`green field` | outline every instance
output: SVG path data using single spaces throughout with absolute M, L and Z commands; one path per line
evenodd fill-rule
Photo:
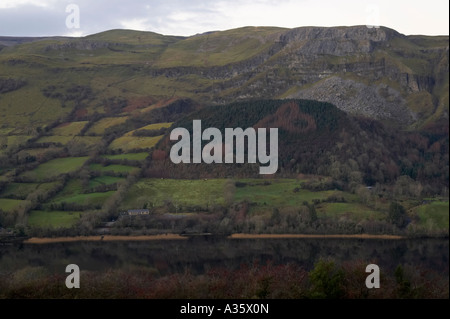
M 38 139 L 37 142 L 40 143 L 51 143 L 60 144 L 64 145 L 73 140 L 73 137 L 71 136 L 61 136 L 54 135 L 50 136 L 44 136 Z
M 57 176 L 71 172 L 81 168 L 88 158 L 89 157 L 69 157 L 63 158 L 54 159 L 40 165 L 35 169 L 31 171 L 24 172 L 21 176 L 29 180 L 37 181 L 43 181 L 43 180 L 56 178 Z
M 190 205 L 223 204 L 226 190 L 225 186 L 228 181 L 224 179 L 192 180 L 154 179 L 142 179 L 131 187 L 125 198 L 122 208 L 128 208 L 136 204 L 139 209 L 144 203 L 152 202 L 156 206 L 162 205 L 166 199 L 184 205 Z M 300 181 L 293 179 L 276 179 L 272 180 L 254 179 L 240 179 L 234 181 L 247 184 L 242 187 L 234 187 L 233 202 L 239 202 L 246 201 L 253 204 L 252 211 L 268 210 L 285 207 L 300 207 L 305 201 L 311 203 L 314 199 L 323 200 L 333 195 L 349 199 L 355 196 L 339 191 L 324 191 L 316 192 L 300 189 L 294 192 L 295 189 L 300 187 Z M 362 217 L 381 218 L 381 213 L 374 211 L 363 205 L 355 203 L 322 203 L 322 214 L 333 214 L 337 215 L 344 214 L 349 211 L 355 214 L 357 218 Z
M 141 152 L 139 153 L 128 153 L 112 155 L 103 155 L 102 157 L 107 159 L 114 160 L 132 160 L 141 161 L 150 155 L 146 152 Z
M 76 224 L 80 217 L 81 212 L 57 211 L 46 211 L 32 210 L 28 218 L 28 225 L 34 227 L 44 227 L 63 228 L 67 228 L 71 227 Z
M 162 179 L 142 179 L 132 186 L 125 196 L 121 207 L 125 209 L 142 208 L 144 204 L 152 203 L 156 206 L 162 206 L 166 200 L 171 201 L 174 205 L 195 206 L 204 208 L 210 205 L 218 204 L 223 206 L 224 202 L 224 187 L 227 179 L 197 180 L 184 180 Z
M 330 217 L 335 218 L 346 217 L 353 220 L 357 221 L 362 220 L 382 220 L 386 218 L 386 213 L 375 211 L 364 205 L 359 203 L 321 203 L 318 208 L 318 217 Z
M 94 178 L 89 181 L 88 188 L 94 188 L 103 185 L 109 185 L 123 181 L 124 181 L 124 178 L 119 177 L 105 176 L 101 176 Z
M 0 209 L 6 212 L 11 212 L 16 209 L 20 208 L 21 205 L 29 203 L 29 201 L 20 200 L 10 199 L 0 198 Z
M 41 148 L 25 149 L 21 150 L 18 154 L 19 158 L 25 158 L 28 156 L 33 156 L 37 158 L 44 156 L 47 152 L 60 152 L 62 149 L 62 147 L 59 147 L 51 146 L 47 148 Z
M 124 136 L 116 139 L 109 145 L 109 148 L 115 150 L 130 151 L 136 149 L 148 149 L 154 147 L 157 143 L 163 136 L 147 137 Z
M 63 197 L 59 196 L 50 203 L 57 204 L 64 203 L 62 202 L 69 203 L 73 203 L 85 206 L 86 207 L 101 207 L 106 200 L 116 192 L 114 191 L 110 191 L 106 192 L 93 193 L 81 194 L 74 194 Z M 47 203 L 45 206 L 46 207 L 50 206 Z
M 101 140 L 101 136 L 69 136 L 57 135 L 53 135 L 51 136 L 44 136 L 38 139 L 37 143 L 49 143 L 60 144 L 65 145 L 72 141 L 77 143 L 84 144 L 89 147 L 94 145 L 100 142 Z
M 432 228 L 445 229 L 449 229 L 449 201 L 443 202 L 434 201 L 428 204 L 422 205 L 415 210 L 416 214 L 420 219 L 419 225 L 420 225 Z
M 21 135 L 1 136 L 0 134 L 0 154 L 16 147 L 18 147 L 25 144 L 32 136 L 26 135 Z
M 60 136 L 74 136 L 78 135 L 88 122 L 89 121 L 78 121 L 80 122 L 76 122 L 64 123 L 58 126 L 51 131 L 52 136 L 53 135 Z
M 47 203 L 44 205 L 47 209 L 52 203 L 56 204 L 64 202 L 69 203 L 74 203 L 91 207 L 102 206 L 105 200 L 109 198 L 115 191 L 102 192 L 86 193 L 85 195 L 82 181 L 79 179 L 70 179 L 67 183 L 63 190 L 61 191 Z M 98 186 L 106 184 L 106 185 L 121 181 L 123 178 L 112 177 L 108 176 L 100 176 L 102 177 L 97 177 L 89 181 L 87 188 L 89 189 Z
M 89 169 L 93 171 L 98 171 L 102 173 L 112 172 L 117 173 L 125 173 L 127 174 L 132 172 L 136 170 L 138 168 L 131 166 L 116 164 L 115 164 L 104 166 L 102 164 L 98 164 L 94 163 L 89 165 Z
M 113 126 L 123 123 L 129 118 L 127 117 L 110 117 L 106 118 L 102 118 L 91 127 L 89 129 L 86 134 L 91 134 L 100 135 L 104 134 L 106 129 Z
M 82 192 L 83 190 L 82 181 L 79 179 L 72 179 L 67 182 L 67 183 L 63 189 L 51 200 L 56 201 L 57 201 L 62 198 L 69 196 L 78 194 Z
M 301 206 L 304 201 L 311 202 L 315 199 L 323 200 L 332 195 L 342 194 L 342 192 L 334 191 L 328 191 L 314 192 L 307 190 L 301 189 L 300 185 L 300 181 L 293 179 L 275 179 L 271 180 L 251 179 L 241 179 L 237 181 L 248 184 L 243 187 L 236 187 L 235 196 L 235 201 L 241 201 L 245 200 L 249 202 L 255 203 L 259 206 L 277 207 L 290 206 Z M 293 191 L 298 188 L 297 192 Z
M 169 123 L 160 123 L 150 124 L 148 125 L 135 130 L 133 130 L 125 134 L 124 136 L 133 136 L 133 134 L 135 131 L 144 130 L 158 130 L 162 128 L 168 128 L 174 123 L 170 122 L 167 122 Z
M 8 184 L 4 191 L 0 193 L 0 197 L 16 197 L 21 199 L 25 199 L 31 193 L 37 190 L 48 191 L 55 187 L 58 182 L 52 182 L 48 183 L 12 183 Z
M 99 136 L 75 136 L 73 140 L 78 143 L 84 144 L 87 146 L 93 146 L 100 142 L 102 138 Z
M 13 197 L 11 196 L 17 197 L 23 199 L 25 199 L 27 195 L 31 193 L 37 189 L 40 184 L 38 183 L 11 183 L 9 184 L 8 184 L 4 191 L 0 193 L 1 198 L 2 197 Z

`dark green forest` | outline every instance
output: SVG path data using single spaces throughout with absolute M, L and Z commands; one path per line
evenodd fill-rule
M 448 195 L 449 170 L 448 161 L 448 125 L 436 125 L 428 130 L 414 131 L 402 130 L 373 119 L 349 115 L 341 111 L 331 104 L 307 100 L 257 100 L 204 108 L 174 123 L 172 127 L 185 127 L 192 133 L 192 119 L 202 119 L 202 128 L 215 127 L 224 132 L 225 127 L 275 127 L 279 127 L 279 165 L 278 176 L 292 177 L 302 174 L 329 176 L 333 178 L 335 187 L 344 190 L 352 190 L 358 185 L 394 184 L 399 181 L 405 183 L 412 182 L 416 189 L 406 189 L 401 192 Z M 229 165 L 223 164 L 210 165 L 206 164 L 172 164 L 168 156 L 172 144 L 167 135 L 153 151 L 153 159 L 144 175 L 150 177 L 188 178 L 237 176 L 246 177 L 257 177 L 258 172 L 256 164 Z

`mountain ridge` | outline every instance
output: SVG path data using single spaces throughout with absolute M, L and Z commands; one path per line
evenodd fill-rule
M 122 91 L 126 100 L 130 95 L 155 96 L 160 99 L 175 96 L 194 99 L 205 104 L 223 104 L 241 100 L 259 98 L 307 98 L 332 103 L 347 112 L 403 125 L 421 127 L 442 117 L 448 119 L 448 61 L 448 36 L 407 36 L 387 27 L 371 28 L 364 26 L 344 27 L 303 27 L 290 29 L 273 27 L 246 27 L 222 31 L 215 31 L 188 37 L 166 36 L 151 32 L 124 30 L 111 30 L 80 38 L 20 38 L 0 37 L 0 43 L 18 43 L 4 46 L 0 53 L 0 62 L 9 66 L 23 63 L 28 67 L 32 66 L 56 70 L 60 73 L 81 72 L 90 72 L 94 77 L 104 78 L 105 66 L 123 85 L 112 83 L 107 84 Z M 139 88 L 123 78 L 123 72 L 116 73 L 113 68 L 128 68 L 129 77 L 144 84 Z M 75 81 L 77 85 L 94 85 L 83 79 Z M 14 68 L 6 68 L 2 74 L 14 74 Z
M 237 101 L 253 99 L 279 99 L 292 98 L 311 99 L 331 103 L 348 113 L 365 116 L 410 129 L 421 129 L 435 126 L 448 118 L 449 102 L 449 69 L 448 36 L 407 36 L 387 27 L 371 28 L 364 26 L 344 27 L 303 27 L 290 29 L 274 27 L 246 27 L 222 31 L 215 31 L 188 37 L 167 36 L 151 32 L 124 30 L 111 30 L 80 38 L 28 38 L 0 37 L 0 44 L 7 40 L 18 44 L 5 46 L 0 51 L 0 81 L 6 88 L 0 99 L 0 112 L 7 115 L 8 123 L 2 123 L 3 127 L 15 128 L 25 125 L 34 129 L 45 127 L 57 119 L 63 119 L 76 105 L 89 114 L 104 113 L 103 100 L 116 97 L 136 106 L 136 101 L 163 100 L 174 98 L 189 98 L 203 105 L 227 104 Z M 77 87 L 87 87 L 92 94 L 88 100 L 75 102 L 43 96 L 43 92 L 60 85 L 62 91 Z M 24 108 L 24 96 L 28 96 L 34 103 Z M 45 119 L 37 114 L 48 110 L 52 113 Z M 137 108 L 145 108 L 150 105 L 141 103 Z M 19 87 L 13 83 L 27 84 Z M 30 116 L 27 122 L 23 116 Z

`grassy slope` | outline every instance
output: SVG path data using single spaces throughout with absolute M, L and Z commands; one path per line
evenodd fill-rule
M 94 178 L 89 181 L 88 188 L 94 188 L 103 185 L 109 185 L 121 182 L 122 181 L 124 181 L 124 178 L 111 176 L 101 176 Z
M 77 122 L 64 123 L 53 129 L 50 133 L 51 135 L 64 136 L 73 136 L 78 135 L 83 128 L 89 122 L 87 121 L 81 121 Z
M 120 173 L 128 173 L 132 172 L 136 170 L 136 167 L 130 166 L 125 165 L 115 164 L 104 166 L 100 165 L 102 164 L 96 164 L 94 163 L 89 165 L 89 169 L 93 171 L 106 172 L 113 171 L 111 172 Z
M 261 28 L 255 27 L 245 27 L 221 32 L 217 32 L 191 37 L 178 42 L 169 47 L 162 55 L 156 64 L 159 67 L 194 66 L 221 66 L 246 60 L 268 49 L 273 43 L 274 37 L 287 29 L 279 28 L 271 28 L 265 27 Z
M 0 209 L 6 212 L 11 212 L 16 209 L 20 208 L 20 207 L 25 205 L 30 202 L 22 200 L 10 199 L 0 198 Z
M 51 40 L 5 48 L 0 53 L 0 73 L 27 81 L 25 85 L 18 90 L 0 94 L 0 154 L 24 143 L 35 134 L 37 127 L 44 127 L 58 119 L 65 119 L 76 103 L 72 101 L 63 102 L 57 99 L 45 97 L 42 92 L 43 88 L 53 85 L 63 92 L 67 88 L 79 85 L 90 86 L 95 96 L 80 102 L 90 116 L 95 112 L 104 113 L 103 101 L 111 97 L 120 97 L 130 102 L 144 100 L 150 96 L 162 99 L 178 96 L 200 98 L 212 95 L 201 93 L 216 84 L 222 84 L 222 80 L 206 78 L 196 74 L 190 74 L 179 77 L 148 76 L 148 68 L 225 66 L 230 63 L 242 62 L 267 51 L 278 34 L 287 30 L 279 28 L 256 28 L 251 27 L 200 35 L 189 38 L 163 36 L 154 33 L 123 30 L 114 30 L 79 39 L 58 41 Z M 148 192 L 155 195 L 155 202 L 161 203 L 166 195 L 178 202 L 187 205 L 222 203 L 224 199 L 221 181 L 188 181 L 156 181 L 142 180 L 143 190 L 134 188 L 139 196 L 129 193 L 137 200 L 136 205 L 148 200 Z M 299 205 L 304 201 L 327 198 L 333 192 L 310 192 L 303 190 L 297 193 L 291 192 L 297 182 L 287 180 L 266 186 L 256 185 L 236 189 L 235 200 L 247 199 L 256 203 L 258 209 L 287 205 Z M 392 50 L 382 56 L 401 70 L 421 75 L 428 73 L 428 64 L 414 55 L 417 50 L 448 46 L 448 37 L 434 37 L 412 36 L 405 39 L 396 39 L 391 45 L 400 48 L 410 56 L 405 57 Z M 94 146 L 102 137 L 76 136 L 85 125 L 86 121 L 74 121 L 55 128 L 38 141 L 66 144 L 73 140 Z M 86 158 L 67 158 L 50 161 L 22 175 L 38 181 L 48 177 L 55 178 L 60 174 L 76 170 L 83 164 Z M 439 102 L 435 116 L 431 113 L 432 95 L 424 92 L 411 96 L 408 102 L 413 109 L 432 118 L 448 109 L 448 73 L 443 85 L 435 88 L 433 94 L 444 97 Z M 84 194 L 78 180 L 74 180 L 52 201 L 67 200 L 77 202 L 105 196 Z M 359 209 L 366 209 L 357 203 L 336 203 L 323 205 L 318 214 L 360 214 Z M 125 136 L 114 142 L 110 148 L 132 149 L 136 147 L 152 147 L 157 139 Z M 107 128 L 125 122 L 131 114 L 126 112 L 117 117 L 110 117 L 102 119 L 93 125 L 86 134 L 102 135 Z M 10 184 L 8 194 L 23 197 L 25 193 L 34 187 Z M 10 210 L 18 207 L 23 202 L 2 198 L 0 203 Z M 113 177 L 103 176 L 90 181 L 89 187 L 112 182 Z M 132 169 L 117 165 L 99 169 L 119 172 L 128 172 Z M 106 157 L 112 159 L 126 158 L 142 160 L 142 156 L 122 154 Z M 244 85 L 249 85 L 265 78 L 267 74 L 258 74 Z M 444 208 L 435 222 L 439 225 L 445 224 Z M 142 110 L 153 108 L 151 103 L 143 102 L 138 105 Z M 420 210 L 416 213 L 425 221 L 431 215 Z M 84 47 L 94 43 L 99 44 L 99 48 L 87 51 Z M 294 79 L 288 71 L 282 70 L 287 80 Z M 130 198 L 125 200 L 124 206 L 133 204 Z M 337 64 L 349 61 L 336 59 Z M 37 155 L 43 150 L 34 149 Z M 184 191 L 187 185 L 192 192 Z
M 34 170 L 23 173 L 22 176 L 30 180 L 39 181 L 51 178 L 54 178 L 62 174 L 68 173 L 76 170 L 82 167 L 82 166 L 86 161 L 89 157 L 70 157 L 64 158 L 54 159 L 40 165 Z
M 125 121 L 129 118 L 125 116 L 123 117 L 103 118 L 95 123 L 87 132 L 87 134 L 91 134 L 102 135 L 108 127 L 111 127 L 125 122 Z
M 45 191 L 52 190 L 58 182 L 51 182 L 49 183 L 12 183 L 8 184 L 4 191 L 0 193 L 0 197 L 6 198 L 13 196 L 22 199 L 26 199 L 27 196 L 36 190 Z
M 102 204 L 111 196 L 116 192 L 114 191 L 109 191 L 107 192 L 102 192 L 82 194 L 76 194 L 70 195 L 63 197 L 59 197 L 51 202 L 52 203 L 57 204 L 65 202 L 68 203 L 73 203 L 86 206 L 87 207 L 97 207 L 101 208 Z
M 244 200 L 255 203 L 259 206 L 267 206 L 271 208 L 287 206 L 301 206 L 304 201 L 311 202 L 315 199 L 322 200 L 335 193 L 334 191 L 314 192 L 302 189 L 298 192 L 294 192 L 294 189 L 301 188 L 299 181 L 290 179 L 271 180 L 268 185 L 260 180 L 246 179 L 242 181 L 249 184 L 244 187 L 237 187 L 235 193 L 235 200 L 240 201 Z
M 0 74 L 11 74 L 16 79 L 24 79 L 27 84 L 18 90 L 0 95 L 0 127 L 21 128 L 22 131 L 31 130 L 39 126 L 44 126 L 57 119 L 66 116 L 75 105 L 73 101 L 64 103 L 57 99 L 44 97 L 42 89 L 51 85 L 69 87 L 79 85 L 90 86 L 94 93 L 93 99 L 82 101 L 89 114 L 106 112 L 101 105 L 103 101 L 111 97 L 120 97 L 130 101 L 152 95 L 158 99 L 179 96 L 201 99 L 211 99 L 211 87 L 223 85 L 223 80 L 203 77 L 198 74 L 190 72 L 174 77 L 169 77 L 162 75 L 149 76 L 147 68 L 207 67 L 220 66 L 246 61 L 268 50 L 277 40 L 278 36 L 289 29 L 264 27 L 248 27 L 204 34 L 187 38 L 164 36 L 149 32 L 139 32 L 127 30 L 113 30 L 78 39 L 48 40 L 5 48 L 0 53 Z M 390 44 L 392 49 L 374 53 L 386 60 L 386 64 L 395 65 L 402 71 L 420 75 L 429 74 L 432 60 L 439 58 L 435 53 L 429 53 L 430 49 L 448 46 L 448 37 L 434 37 L 412 36 L 404 38 L 394 38 Z M 443 96 L 438 102 L 437 112 L 442 113 L 448 106 L 448 97 L 445 92 L 448 87 L 444 79 L 443 85 L 436 87 L 435 91 L 407 100 L 410 107 L 428 117 L 435 111 L 430 104 L 432 97 Z M 240 90 L 220 90 L 214 94 L 238 94 L 243 89 L 272 76 L 268 73 L 260 72 L 243 82 Z M 338 65 L 349 62 L 355 63 L 368 58 L 363 56 L 337 59 L 333 57 L 319 57 L 326 63 Z M 276 73 L 280 73 L 287 82 L 300 80 L 281 66 L 276 66 Z M 292 53 L 288 48 L 277 53 L 274 57 L 282 58 Z M 93 128 L 92 133 L 101 134 L 102 130 Z M 284 92 L 288 92 L 295 86 L 286 87 Z
M 110 144 L 109 148 L 114 150 L 131 151 L 135 149 L 143 148 L 147 148 L 149 149 L 156 145 L 163 136 L 148 137 L 144 137 L 124 136 L 116 139 Z
M 224 196 L 223 191 L 226 180 L 222 179 L 208 180 L 181 180 L 159 179 L 142 179 L 129 189 L 121 206 L 124 209 L 140 208 L 145 204 L 151 203 L 156 206 L 163 206 L 166 200 L 171 201 L 174 205 L 191 206 L 197 206 L 205 208 L 207 205 L 224 204 Z
M 418 207 L 414 210 L 415 214 L 419 217 L 420 220 L 419 225 L 424 226 L 430 228 L 445 229 L 449 229 L 449 201 L 445 202 L 432 202 L 428 204 L 422 205 Z
M 104 155 L 101 157 L 111 160 L 123 160 L 125 159 L 130 160 L 134 160 L 141 161 L 150 155 L 146 152 L 140 152 L 138 153 L 129 153 L 113 155 Z
M 32 227 L 50 227 L 61 228 L 59 227 L 66 228 L 71 227 L 79 220 L 80 216 L 80 212 L 58 211 L 52 211 L 50 212 L 46 211 L 32 210 L 28 218 L 28 225 Z

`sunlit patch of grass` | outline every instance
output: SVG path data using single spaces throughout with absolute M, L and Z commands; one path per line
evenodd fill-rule
M 75 225 L 78 220 L 79 220 L 81 212 L 63 211 L 46 211 L 32 210 L 28 218 L 28 226 L 41 227 L 66 228 L 69 228 Z

